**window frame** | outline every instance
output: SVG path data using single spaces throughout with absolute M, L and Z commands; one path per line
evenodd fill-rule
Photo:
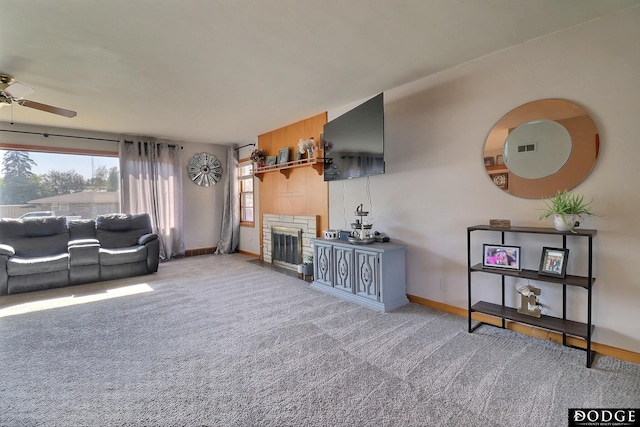
M 106 157 L 119 158 L 119 150 L 116 144 L 114 151 L 108 150 L 87 149 L 81 148 L 65 147 L 24 144 L 20 144 L 0 142 L 0 150 L 8 151 L 8 150 L 43 153 L 57 154 L 80 155 Z M 118 192 L 123 191 L 119 187 Z M 118 204 L 121 205 L 120 201 Z
M 243 191 L 242 181 L 255 178 L 253 174 L 247 175 L 240 175 L 240 169 L 247 166 L 251 166 L 251 162 L 250 158 L 243 158 L 238 161 L 238 187 L 240 206 L 240 226 L 242 227 L 255 228 L 255 181 L 252 182 L 252 186 L 253 190 L 251 192 Z M 250 194 L 253 201 L 253 221 L 242 220 L 243 208 L 243 194 Z

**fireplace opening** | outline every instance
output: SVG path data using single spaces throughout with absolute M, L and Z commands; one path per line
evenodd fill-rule
M 276 226 L 271 226 L 272 264 L 293 270 L 297 270 L 297 265 L 302 263 L 302 229 Z

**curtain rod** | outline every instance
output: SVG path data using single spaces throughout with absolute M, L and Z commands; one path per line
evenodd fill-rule
M 180 145 L 174 144 L 165 144 L 168 146 L 173 148 L 174 147 L 178 147 L 181 149 L 185 148 L 184 147 Z M 134 141 L 124 140 L 124 143 L 127 144 L 132 144 L 137 143 Z M 141 142 L 144 144 L 148 143 L 148 141 L 138 141 L 139 143 Z
M 0 132 L 17 133 L 21 134 L 40 135 L 46 138 L 50 136 L 56 137 L 60 137 L 77 139 L 81 139 L 98 141 L 113 142 L 117 143 L 121 140 L 102 138 L 92 137 L 76 136 L 72 135 L 56 134 L 41 132 L 26 131 L 12 130 L 0 129 Z M 133 141 L 125 141 L 125 143 L 133 143 Z M 172 144 L 167 144 L 174 147 L 178 145 Z M 180 146 L 181 150 L 184 147 Z
M 22 131 L 16 130 L 12 130 L 0 129 L 0 132 L 4 132 L 15 133 L 35 135 L 40 135 L 46 138 L 50 136 L 59 137 L 92 140 L 112 142 L 119 142 L 119 140 L 108 139 L 104 138 L 88 137 L 68 135 L 58 134 L 54 134 L 42 132 Z
M 254 146 L 257 144 L 253 143 L 250 143 L 236 148 L 233 150 L 238 151 L 242 148 L 249 146 Z

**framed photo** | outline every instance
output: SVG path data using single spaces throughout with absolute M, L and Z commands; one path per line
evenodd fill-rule
M 494 157 L 484 157 L 484 161 L 485 167 L 489 167 L 494 166 Z
M 501 154 L 500 154 L 496 156 L 496 165 L 504 165 L 503 155 Z
M 297 148 L 294 152 L 294 160 L 299 163 L 301 162 L 299 162 L 302 158 L 302 154 Z
M 289 160 L 289 149 L 290 148 L 286 147 L 279 150 L 278 159 L 278 164 L 287 163 Z
M 267 156 L 266 162 L 266 166 L 272 166 L 276 165 L 277 161 L 277 156 Z
M 543 247 L 542 252 L 539 270 L 538 273 L 541 275 L 551 276 L 561 278 L 565 278 L 569 251 L 568 249 Z
M 521 270 L 521 259 L 520 252 L 521 248 L 518 246 L 483 244 L 483 267 L 488 268 L 493 268 L 517 270 Z

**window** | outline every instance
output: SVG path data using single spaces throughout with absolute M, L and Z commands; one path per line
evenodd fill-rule
M 115 213 L 120 212 L 119 178 L 119 160 L 116 153 L 95 152 L 75 150 L 71 153 L 65 152 L 42 152 L 42 147 L 27 147 L 17 149 L 13 146 L 0 146 L 0 218 L 17 218 L 32 212 L 51 212 L 52 215 L 91 219 L 100 214 Z
M 254 178 L 251 172 L 252 168 L 251 162 L 247 159 L 238 163 L 238 173 L 240 197 L 240 216 L 241 226 L 253 227 L 255 226 L 254 213 L 254 197 L 253 190 Z

